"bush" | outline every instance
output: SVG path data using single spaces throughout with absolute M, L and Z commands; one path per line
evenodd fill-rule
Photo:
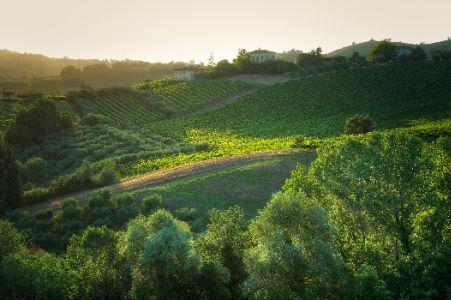
M 22 183 L 17 162 L 16 157 L 12 149 L 5 143 L 0 138 L 0 201 L 7 204 L 8 206 L 13 208 L 22 205 Z
M 47 188 L 34 188 L 25 192 L 24 193 L 24 200 L 25 204 L 34 204 L 39 203 L 45 201 L 48 197 L 52 195 L 51 189 Z
M 101 186 L 113 184 L 118 182 L 118 178 L 119 176 L 117 172 L 111 167 L 104 167 L 101 171 L 92 178 L 92 181 L 95 186 Z
M 34 143 L 39 143 L 43 137 L 47 136 L 62 130 L 66 130 L 73 127 L 72 121 L 67 114 L 59 114 L 54 103 L 50 101 L 41 99 L 36 102 L 31 109 L 24 111 L 20 111 L 17 115 L 15 121 L 8 130 L 6 134 L 6 139 L 9 144 L 24 147 L 28 146 Z
M 194 208 L 182 207 L 184 208 L 177 209 L 175 212 L 175 216 L 179 219 L 183 221 L 191 221 L 195 219 L 197 212 L 198 211 Z
M 373 131 L 375 127 L 375 124 L 373 120 L 367 115 L 356 115 L 351 117 L 346 120 L 345 131 L 348 134 L 364 134 Z
M 82 119 L 81 123 L 85 125 L 92 126 L 105 122 L 105 117 L 102 115 L 90 113 L 87 113 Z
M 24 166 L 25 175 L 27 180 L 34 183 L 37 183 L 41 181 L 46 179 L 48 177 L 47 168 L 48 170 L 47 162 L 43 159 L 40 157 L 34 157 L 27 160 L 27 161 Z
M 147 214 L 156 209 L 161 207 L 163 202 L 163 198 L 161 195 L 155 194 L 154 195 L 150 195 L 143 198 L 141 203 L 142 207 L 142 212 L 145 214 Z

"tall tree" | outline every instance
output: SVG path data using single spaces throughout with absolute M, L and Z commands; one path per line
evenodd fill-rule
M 18 168 L 16 157 L 12 149 L 0 138 L 0 207 L 7 207 L 14 208 L 20 206 L 22 203 L 22 182 Z
M 376 44 L 370 51 L 369 53 L 369 57 L 373 62 L 380 63 L 384 63 L 396 60 L 397 52 L 397 47 L 395 43 L 391 42 L 391 39 L 384 39 Z

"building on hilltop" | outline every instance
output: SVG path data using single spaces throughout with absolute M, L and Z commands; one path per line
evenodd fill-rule
M 187 81 L 191 81 L 195 79 L 197 74 L 199 74 L 201 71 L 200 67 L 194 66 L 188 66 L 186 67 L 180 68 L 175 70 L 175 78 L 176 80 Z
M 252 62 L 255 63 L 262 63 L 268 61 L 272 61 L 276 59 L 276 53 L 271 51 L 265 50 L 260 49 L 249 52 L 251 59 Z

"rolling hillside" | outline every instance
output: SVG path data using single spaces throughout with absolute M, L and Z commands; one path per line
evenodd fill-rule
M 218 98 L 230 95 L 250 86 L 249 85 L 239 80 L 198 80 L 191 82 L 184 82 L 171 79 L 164 79 L 141 83 L 137 85 L 137 89 L 151 93 L 151 95 L 167 106 L 176 113 L 183 113 L 206 105 Z
M 425 62 L 382 66 L 366 69 L 348 70 L 330 74 L 298 79 L 263 89 L 246 96 L 223 108 L 198 116 L 187 117 L 181 120 L 169 120 L 160 123 L 156 128 L 161 132 L 169 133 L 181 137 L 191 129 L 212 132 L 226 132 L 241 136 L 256 138 L 269 138 L 284 137 L 299 134 L 315 137 L 329 137 L 342 133 L 346 118 L 355 114 L 368 114 L 375 120 L 379 129 L 410 125 L 412 121 L 420 119 L 440 119 L 449 117 L 451 94 L 451 62 Z
M 358 52 L 362 56 L 367 57 L 371 49 L 376 45 L 377 41 L 371 40 L 366 42 L 358 43 L 344 47 L 340 49 L 335 50 L 327 54 L 327 56 L 341 56 L 350 57 L 354 52 Z M 428 44 L 423 44 L 422 46 L 428 56 L 429 56 L 432 49 L 437 49 L 451 51 L 451 39 L 442 41 Z M 397 45 L 412 46 L 416 46 L 415 44 L 411 44 L 396 42 Z

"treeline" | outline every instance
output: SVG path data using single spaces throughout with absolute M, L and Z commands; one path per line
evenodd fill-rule
M 187 64 L 181 62 L 161 63 L 152 63 L 137 61 L 126 60 L 124 61 L 114 61 L 107 63 L 98 63 L 85 66 L 82 68 L 78 68 L 72 65 L 67 66 L 62 69 L 60 75 L 64 85 L 72 87 L 78 87 L 84 84 L 91 85 L 97 87 L 124 85 L 131 85 L 144 80 L 158 79 L 163 77 L 172 76 L 175 69 L 183 67 Z
M 212 211 L 205 233 L 194 235 L 187 224 L 159 207 L 161 200 L 157 197 L 138 203 L 128 194 L 112 199 L 108 192 L 102 191 L 93 196 L 85 208 L 74 200 L 64 201 L 61 212 L 54 215 L 50 210 L 37 213 L 31 233 L 38 237 L 50 230 L 70 232 L 71 227 L 80 232 L 67 237 L 68 245 L 64 253 L 53 254 L 25 246 L 32 241 L 5 221 L 0 222 L 1 239 L 0 248 L 0 294 L 3 298 L 46 299 L 88 298 L 177 299 L 234 299 L 238 298 L 289 299 L 406 299 L 415 298 L 444 299 L 450 296 L 451 250 L 449 238 L 450 210 L 450 138 L 442 137 L 425 140 L 404 130 L 360 136 L 348 136 L 321 148 L 308 171 L 299 166 L 286 182 L 282 191 L 276 194 L 262 211 L 248 224 L 240 207 L 232 207 L 225 211 Z M 10 213 L 9 219 L 21 229 L 28 219 Z M 138 216 L 126 224 L 123 231 L 115 232 L 117 224 L 124 224 L 122 216 Z M 91 225 L 84 231 L 81 225 L 84 221 Z
M 42 77 L 54 76 L 58 75 L 65 66 L 69 65 L 73 65 L 79 68 L 82 68 L 91 64 L 100 63 L 100 60 L 90 59 L 81 59 L 59 58 L 50 58 L 40 54 L 22 53 L 11 51 L 4 49 L 0 49 L 0 79 L 28 79 Z
M 251 55 L 244 49 L 239 50 L 237 57 L 231 62 L 227 60 L 222 60 L 215 64 L 210 64 L 207 69 L 200 77 L 213 78 L 225 77 L 240 74 L 279 74 L 290 73 L 301 76 L 359 67 L 365 67 L 378 64 L 389 63 L 397 63 L 426 60 L 428 56 L 422 45 L 410 47 L 393 43 L 390 39 L 386 39 L 376 43 L 371 49 L 369 53 L 369 60 L 358 52 L 354 52 L 349 57 L 341 56 L 331 56 L 323 55 L 323 49 L 319 47 L 308 52 L 293 49 L 276 55 L 276 60 L 268 61 L 261 63 L 255 63 L 251 61 Z M 430 52 L 431 59 L 436 60 L 442 60 L 451 59 L 451 51 L 433 48 Z

